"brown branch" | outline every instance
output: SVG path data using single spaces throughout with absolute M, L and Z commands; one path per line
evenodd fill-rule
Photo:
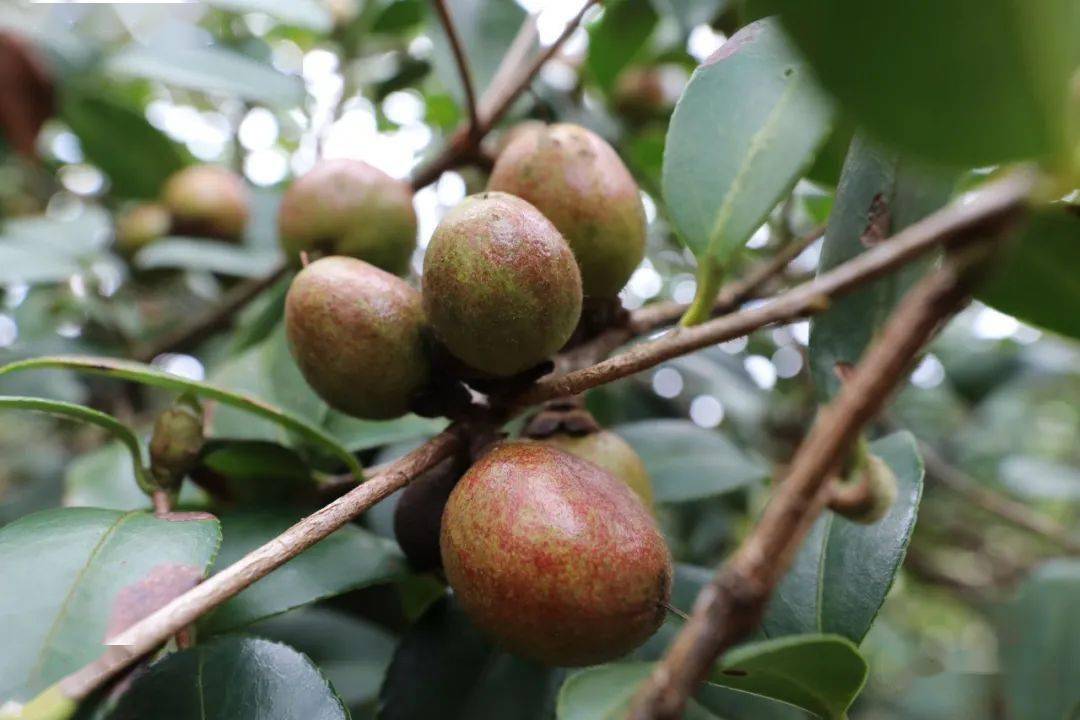
M 449 41 L 465 93 L 469 123 L 467 132 L 473 137 L 480 128 L 477 107 L 477 103 L 472 76 L 460 36 L 454 23 L 446 0 L 432 0 Z
M 260 294 L 286 275 L 290 265 L 283 263 L 265 277 L 249 279 L 235 286 L 227 292 L 221 302 L 192 321 L 137 351 L 134 354 L 135 359 L 142 362 L 150 362 L 160 354 L 191 349 L 217 332 L 230 325 L 235 314 L 242 309 Z
M 96 660 L 59 681 L 60 691 L 67 697 L 80 701 L 103 683 L 205 614 L 345 525 L 373 505 L 405 485 L 414 477 L 457 451 L 463 444 L 466 428 L 456 424 L 420 447 L 396 461 L 351 491 L 300 521 L 280 535 L 122 632 L 109 641 L 107 650 Z
M 668 360 L 776 323 L 788 322 L 825 310 L 833 298 L 844 294 L 911 261 L 937 246 L 975 235 L 984 229 L 995 228 L 1024 210 L 1035 181 L 1031 172 L 1019 171 L 984 187 L 974 199 L 965 204 L 953 204 L 908 227 L 889 240 L 879 244 L 847 262 L 759 306 L 714 319 L 696 326 L 675 329 L 658 339 L 640 344 L 616 356 L 585 369 L 540 380 L 515 400 L 520 405 L 533 405 L 553 398 L 579 394 L 593 387 L 632 375 Z
M 529 86 L 544 64 L 554 56 L 578 26 L 586 13 L 599 0 L 587 0 L 581 10 L 567 25 L 556 41 L 539 53 L 533 60 L 514 75 L 510 75 L 497 71 L 496 78 L 501 74 L 510 78 L 504 87 L 494 83 L 481 101 L 475 130 L 470 133 L 470 125 L 462 125 L 454 131 L 440 154 L 417 170 L 411 180 L 412 188 L 416 190 L 434 182 L 445 171 L 469 161 L 479 155 L 479 143 L 511 108 L 516 100 Z
M 1075 537 L 1061 524 L 1023 504 L 985 487 L 977 480 L 952 465 L 933 448 L 924 442 L 919 443 L 928 478 L 964 498 L 982 510 L 1011 524 L 1050 541 L 1071 554 L 1080 555 L 1080 537 Z
M 779 486 L 756 527 L 698 597 L 691 618 L 635 698 L 629 717 L 633 720 L 680 719 L 688 698 L 707 676 L 714 661 L 727 648 L 750 634 L 759 623 L 769 596 L 789 566 L 799 545 L 831 495 L 829 481 L 865 424 L 879 412 L 892 392 L 907 374 L 916 356 L 946 321 L 968 300 L 971 263 L 986 256 L 986 247 L 978 247 L 953 260 L 923 280 L 905 297 L 831 404 L 823 408 L 792 461 L 787 477 Z M 982 239 L 990 228 L 981 223 L 970 229 Z M 999 233 L 1007 225 L 1011 215 L 996 215 Z

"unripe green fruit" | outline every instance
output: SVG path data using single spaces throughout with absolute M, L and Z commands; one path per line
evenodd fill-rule
M 582 297 L 581 278 L 572 252 L 555 227 L 529 203 L 504 193 L 491 192 L 469 197 L 446 215 L 435 231 L 425 254 L 423 280 L 423 306 L 436 336 L 455 357 L 477 371 L 494 376 L 510 376 L 533 367 L 559 350 L 572 334 L 581 314 Z
M 443 516 L 441 546 L 445 574 L 461 605 L 478 627 L 515 653 L 553 666 L 578 666 L 606 662 L 630 652 L 652 635 L 663 622 L 672 576 L 671 557 L 651 515 L 625 485 L 595 465 L 556 448 L 536 442 L 512 442 L 499 444 L 469 469 L 452 492 Z
M 644 256 L 646 232 L 645 213 L 636 182 L 610 145 L 590 130 L 572 124 L 555 124 L 543 129 L 520 134 L 497 158 L 489 183 L 489 190 L 511 193 L 530 202 L 552 222 L 567 240 L 580 265 L 584 295 L 596 297 L 613 297 L 620 291 Z
M 441 567 L 440 538 L 442 515 L 449 496 L 462 474 L 462 469 L 455 458 L 448 458 L 411 481 L 402 493 L 395 509 L 393 525 L 395 538 L 414 570 L 425 571 Z
M 560 433 L 544 438 L 543 442 L 559 448 L 598 466 L 626 484 L 641 500 L 647 508 L 652 509 L 654 501 L 651 479 L 640 457 L 628 443 L 615 433 L 605 430 L 578 436 Z
M 430 370 L 422 337 L 424 319 L 419 293 L 400 278 L 354 258 L 328 257 L 313 262 L 295 277 L 286 298 L 285 319 L 289 347 L 304 377 L 319 396 L 331 406 L 350 415 L 370 419 L 389 419 L 405 414 L 414 395 L 426 385 Z
M 249 191 L 243 179 L 227 168 L 216 165 L 194 165 L 174 173 L 167 181 L 162 191 L 162 202 L 172 217 L 172 230 L 173 234 L 211 237 L 226 240 L 238 240 L 243 233 L 249 214 Z
M 192 469 L 198 460 L 204 443 L 202 409 L 194 400 L 190 402 L 178 402 L 157 416 L 149 446 L 149 451 L 151 462 L 151 472 L 160 487 L 167 489 L 175 489 Z
M 279 232 L 284 250 L 290 258 L 297 259 L 302 251 L 323 251 L 330 254 L 355 257 L 395 274 L 406 274 L 416 244 L 417 220 L 412 203 L 412 192 L 410 186 L 361 161 L 344 159 L 322 161 L 291 185 L 284 195 L 279 211 Z
M 116 247 L 120 253 L 129 256 L 155 240 L 168 234 L 171 226 L 171 218 L 167 209 L 159 203 L 141 203 L 132 207 L 118 216 L 116 220 Z

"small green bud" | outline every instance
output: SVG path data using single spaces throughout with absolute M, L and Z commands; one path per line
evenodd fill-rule
M 150 443 L 151 474 L 160 487 L 167 490 L 175 490 L 183 479 L 195 465 L 201 452 L 204 440 L 202 410 L 197 401 L 182 399 L 160 414 L 155 423 Z

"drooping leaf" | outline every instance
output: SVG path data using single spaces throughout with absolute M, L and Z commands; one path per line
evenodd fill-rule
M 657 502 L 682 502 L 721 494 L 768 478 L 769 468 L 737 447 L 721 433 L 699 427 L 688 421 L 659 419 L 643 421 L 618 426 L 612 429 L 633 446 L 644 462 L 653 484 L 654 496 Z
M 653 663 L 620 663 L 600 666 L 577 672 L 568 678 L 559 692 L 556 717 L 560 720 L 617 720 L 625 716 L 637 687 L 648 677 L 654 667 Z M 691 699 L 683 716 L 684 720 L 718 720 L 718 718 Z
M 340 611 L 322 608 L 302 608 L 258 623 L 248 628 L 250 633 L 286 644 L 305 654 L 315 663 L 333 686 L 347 706 L 351 708 L 368 703 L 376 698 L 386 669 L 396 647 L 396 639 L 380 626 Z
M 288 646 L 259 638 L 223 637 L 168 656 L 137 677 L 108 716 L 109 720 L 141 720 L 152 717 L 158 720 L 268 720 L 272 718 L 314 720 L 347 720 L 349 713 L 326 679 L 308 658 Z
M 589 45 L 585 68 L 604 91 L 611 91 L 619 74 L 642 50 L 658 23 L 660 17 L 650 3 L 637 0 L 618 0 L 606 4 L 602 18 L 589 27 Z
M 358 588 L 391 581 L 406 573 L 404 559 L 397 545 L 350 523 L 240 593 L 206 616 L 199 626 L 206 632 L 218 633 L 238 628 L 285 611 Z M 268 542 L 301 519 L 296 513 L 266 510 L 224 514 L 221 519 L 223 539 L 221 550 L 215 563 L 215 572 L 225 568 L 256 548 Z
M 208 0 L 207 4 L 229 11 L 239 13 L 260 12 L 271 16 L 283 23 L 321 33 L 329 31 L 332 27 L 332 18 L 328 7 L 315 0 Z
M 424 720 L 435 717 L 445 720 L 542 720 L 550 717 L 557 687 L 562 675 L 561 671 L 532 663 L 496 649 L 475 628 L 452 598 L 447 596 L 430 606 L 403 638 L 388 669 L 380 694 L 379 720 Z
M 278 424 L 339 457 L 358 478 L 362 477 L 362 469 L 354 456 L 324 431 L 294 414 L 282 410 L 256 398 L 208 383 L 191 380 L 159 370 L 151 366 L 136 362 L 103 357 L 55 356 L 36 358 L 0 366 L 0 375 L 12 372 L 44 368 L 64 368 L 86 373 L 127 380 L 180 392 L 188 392 L 242 409 L 247 412 Z
M 1037 212 L 1001 255 L 995 269 L 978 293 L 979 299 L 1003 312 L 1055 332 L 1080 340 L 1080 313 L 1075 312 L 1080 300 L 1080 279 L 1076 270 L 1080 265 L 1080 209 L 1060 207 Z
M 61 96 L 60 116 L 78 138 L 84 157 L 105 173 L 111 184 L 111 191 L 119 197 L 136 198 L 153 198 L 157 196 L 166 179 L 184 165 L 184 155 L 174 143 L 159 130 L 151 125 L 139 109 L 126 104 L 107 92 L 78 85 L 67 86 Z
M 665 147 L 663 179 L 664 198 L 676 230 L 701 263 L 725 264 L 754 232 L 812 162 L 815 152 L 830 132 L 833 115 L 831 104 L 819 90 L 807 67 L 791 47 L 776 21 L 768 18 L 743 28 L 694 72 L 672 117 Z
M 234 52 L 218 48 L 194 47 L 179 47 L 164 45 L 147 46 L 132 44 L 111 55 L 104 61 L 104 71 L 111 75 L 146 78 L 197 91 L 234 95 L 250 101 L 282 108 L 295 107 L 303 102 L 305 95 L 304 85 L 299 78 L 286 75 L 271 67 Z
M 861 642 L 883 603 L 905 554 L 915 524 L 923 483 L 923 468 L 914 437 L 906 432 L 899 432 L 871 443 L 871 451 L 886 462 L 896 477 L 899 491 L 893 507 L 883 519 L 873 525 L 861 525 L 829 512 L 820 517 L 805 540 L 789 571 L 773 593 L 763 626 L 770 637 L 821 632 L 841 635 L 856 643 Z
M 1061 152 L 1066 143 L 1067 106 L 1072 76 L 1080 62 L 1080 6 L 1072 0 L 965 0 L 917 3 L 868 3 L 861 0 L 777 0 L 785 26 L 812 63 L 824 83 L 861 125 L 890 144 L 932 160 L 970 167 Z
M 1005 698 L 1009 716 L 1029 720 L 1071 720 L 1080 706 L 1080 630 L 1080 617 L 1076 610 L 1080 589 L 1080 561 L 1060 559 L 1048 562 L 1034 571 L 1021 587 L 1016 598 L 1001 611 L 998 621 Z
M 104 640 L 200 581 L 216 553 L 220 537 L 218 522 L 211 515 L 183 516 L 161 520 L 145 512 L 124 512 L 87 508 L 65 508 L 45 511 L 26 516 L 0 529 L 0 617 L 4 617 L 5 640 L 0 646 L 0 697 L 25 701 L 65 675 L 98 657 L 104 650 Z
M 139 251 L 135 258 L 135 264 L 139 269 L 148 270 L 164 268 L 211 272 L 235 277 L 254 278 L 266 277 L 275 271 L 282 261 L 281 253 L 275 250 L 267 251 L 258 250 L 225 242 L 199 238 L 167 237 L 156 241 Z
M 823 273 L 849 260 L 946 204 L 957 180 L 955 172 L 932 170 L 912 162 L 857 135 L 846 158 L 821 252 L 818 271 Z M 924 271 L 929 259 L 902 268 L 832 302 L 827 310 L 813 318 L 809 354 L 811 369 L 820 397 L 829 398 L 838 390 L 839 382 L 834 370 L 837 363 L 855 364 L 903 295 Z

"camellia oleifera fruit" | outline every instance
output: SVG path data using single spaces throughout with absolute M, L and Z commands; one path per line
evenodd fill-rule
M 115 232 L 117 249 L 126 256 L 132 255 L 155 240 L 169 234 L 171 225 L 171 218 L 167 209 L 159 203 L 147 202 L 132 206 L 117 216 Z
M 408 184 L 394 178 L 362 161 L 346 159 L 322 161 L 291 185 L 284 195 L 279 210 L 279 234 L 285 251 L 291 258 L 298 259 L 301 251 L 319 251 L 358 258 L 395 274 L 405 274 L 416 245 L 417 219 L 412 203 L 412 191 Z
M 211 237 L 226 240 L 236 240 L 241 237 L 248 219 L 250 199 L 246 184 L 240 176 L 225 167 L 207 164 L 190 166 L 173 174 L 164 185 L 161 199 L 172 218 L 172 234 Z
M 424 320 L 419 293 L 402 279 L 358 259 L 334 256 L 317 260 L 301 271 L 293 281 L 286 297 L 285 320 L 289 347 L 304 377 L 319 396 L 331 406 L 352 416 L 369 419 L 385 419 L 397 417 L 407 412 L 412 399 L 427 383 L 430 371 L 422 336 Z
M 532 442 L 505 442 L 494 447 L 467 471 L 451 494 L 442 518 L 441 551 L 445 574 L 461 605 L 479 627 L 512 652 L 550 665 L 579 666 L 605 662 L 624 655 L 650 637 L 663 622 L 672 574 L 670 554 L 651 515 L 625 484 L 597 466 L 547 444 Z
M 533 367 L 560 349 L 570 337 L 580 317 L 582 302 L 581 278 L 571 250 L 556 228 L 530 203 L 504 193 L 490 192 L 468 197 L 446 215 L 433 234 L 424 259 L 422 292 L 425 312 L 435 334 L 451 354 L 477 372 L 493 376 L 510 376 Z
M 615 433 L 605 430 L 601 430 L 583 435 L 574 435 L 563 433 L 557 433 L 542 440 L 547 443 L 595 464 L 626 484 L 650 510 L 653 506 L 653 493 L 651 480 L 647 470 L 639 455 L 628 443 Z
M 581 268 L 584 294 L 591 297 L 613 297 L 620 291 L 644 256 L 646 229 L 645 213 L 636 182 L 611 146 L 592 131 L 572 124 L 556 124 L 519 134 L 498 157 L 489 181 L 489 189 L 513 194 L 530 202 L 556 226 L 570 245 Z

